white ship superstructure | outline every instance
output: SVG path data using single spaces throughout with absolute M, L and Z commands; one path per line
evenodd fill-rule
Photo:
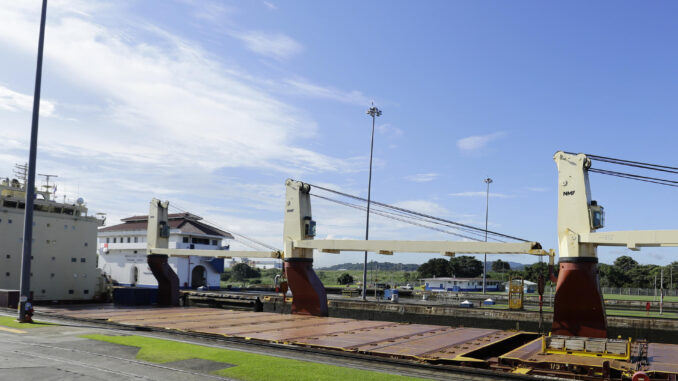
M 88 215 L 88 210 L 81 197 L 75 203 L 58 202 L 53 199 L 52 186 L 43 184 L 44 190 L 36 190 L 36 198 L 34 202 L 33 237 L 30 287 L 34 300 L 39 301 L 91 300 L 99 297 L 104 288 L 104 280 L 97 266 L 96 241 L 97 228 L 104 223 L 101 219 Z M 21 266 L 26 189 L 25 182 L 25 166 L 16 166 L 20 169 L 18 179 L 0 179 L 0 289 L 18 290 L 20 286 Z
M 147 263 L 146 243 L 148 215 L 130 217 L 120 220 L 124 223 L 100 229 L 98 234 L 99 258 L 99 267 L 120 286 L 157 287 L 157 282 Z M 224 242 L 234 238 L 231 234 L 202 222 L 202 218 L 190 213 L 169 214 L 168 222 L 170 227 L 169 247 L 175 249 L 226 250 L 230 247 Z M 218 289 L 224 269 L 224 259 L 195 256 L 172 256 L 167 261 L 179 278 L 179 283 L 182 288 L 197 288 L 202 286 L 212 289 Z

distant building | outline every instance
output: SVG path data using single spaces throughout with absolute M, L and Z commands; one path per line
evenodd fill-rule
M 537 292 L 537 283 L 527 280 L 523 280 L 524 292 L 525 293 L 533 293 Z M 509 282 L 505 282 L 504 284 L 507 290 L 508 290 L 508 286 Z
M 429 291 L 438 290 L 459 292 L 460 291 L 483 291 L 483 278 L 466 278 L 444 277 L 438 278 L 423 278 L 422 280 L 425 284 L 425 290 Z M 501 281 L 488 279 L 486 281 L 486 291 L 499 291 L 502 285 Z
M 148 216 L 134 216 L 123 219 L 121 224 L 103 228 L 98 231 L 98 267 L 120 285 L 144 287 L 157 287 L 157 281 L 148 267 L 146 253 L 146 243 Z M 233 239 L 231 234 L 201 222 L 201 217 L 188 213 L 169 214 L 168 221 L 170 227 L 169 248 L 183 249 L 228 250 L 230 246 L 223 241 Z M 173 257 L 168 258 L 168 263 L 178 276 L 182 288 L 194 288 L 205 286 L 211 289 L 218 289 L 220 285 L 220 275 L 224 270 L 224 259 L 197 256 Z

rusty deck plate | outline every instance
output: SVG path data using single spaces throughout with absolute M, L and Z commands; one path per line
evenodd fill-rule
M 374 355 L 431 361 L 448 361 L 453 363 L 484 362 L 484 359 L 475 359 L 465 356 L 478 349 L 508 339 L 521 333 L 491 329 L 461 328 L 420 324 L 404 324 L 381 321 L 372 321 L 259 312 L 236 311 L 212 308 L 153 307 L 119 308 L 108 305 L 104 306 L 83 305 L 58 308 L 38 306 L 37 312 L 82 319 L 103 320 L 126 325 L 152 327 L 265 341 L 357 352 Z M 584 366 L 600 367 L 606 359 L 595 357 L 541 353 L 541 339 L 537 339 L 499 356 L 499 360 L 518 361 L 521 367 L 529 367 L 541 364 L 580 364 Z M 642 370 L 649 373 L 678 374 L 678 345 L 664 344 L 649 344 L 648 351 L 649 365 Z M 609 360 L 612 369 L 630 369 L 631 364 L 625 361 Z

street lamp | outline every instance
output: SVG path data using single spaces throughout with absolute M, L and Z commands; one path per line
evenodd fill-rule
M 373 154 L 373 149 L 375 125 L 376 117 L 381 116 L 383 112 L 376 107 L 375 107 L 373 101 L 371 106 L 366 113 L 372 117 L 372 125 L 371 142 L 370 157 L 369 170 L 368 191 L 367 204 L 366 223 L 366 227 L 365 240 L 368 240 L 369 236 L 369 223 L 370 211 L 371 189 L 372 164 Z M 365 301 L 366 299 L 366 291 L 367 269 L 367 251 L 365 251 L 364 254 L 363 282 L 362 287 L 362 300 Z M 376 291 L 376 285 L 375 288 Z
M 486 210 L 485 233 L 485 242 L 487 242 L 488 232 L 488 222 L 489 200 L 489 187 L 493 180 L 488 177 L 483 181 L 487 184 L 486 199 Z M 487 262 L 487 255 L 485 252 L 484 257 L 483 280 L 483 294 L 486 294 L 486 284 Z
M 26 192 L 22 252 L 20 284 L 20 295 L 18 313 L 18 321 L 23 322 L 30 322 L 30 317 L 26 319 L 27 303 L 30 299 L 30 286 L 32 247 L 33 225 L 33 213 L 34 209 L 36 162 L 41 86 L 42 68 L 47 0 L 43 0 L 42 4 L 41 19 L 39 35 L 35 85 L 33 104 L 33 108 L 27 177 L 25 184 L 24 184 Z

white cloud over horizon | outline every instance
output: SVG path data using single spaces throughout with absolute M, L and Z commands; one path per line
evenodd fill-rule
M 304 47 L 296 40 L 282 33 L 268 33 L 257 31 L 249 31 L 245 32 L 232 32 L 230 35 L 242 41 L 249 50 L 258 54 L 279 60 L 285 60 L 302 52 Z
M 25 94 L 12 90 L 0 84 L 0 108 L 9 111 L 28 111 L 32 112 L 33 108 L 33 95 Z M 40 99 L 40 116 L 49 117 L 54 115 L 56 106 L 55 102 L 50 100 Z
M 410 181 L 417 182 L 429 182 L 434 180 L 439 177 L 439 173 L 420 173 L 422 174 L 417 174 L 406 176 L 405 179 Z
M 449 196 L 456 197 L 487 197 L 487 193 L 483 191 L 469 191 L 467 192 L 450 193 Z M 489 197 L 494 198 L 512 198 L 516 196 L 506 194 L 489 192 Z
M 496 140 L 505 136 L 505 132 L 501 131 L 485 135 L 476 135 L 462 138 L 457 141 L 457 147 L 461 150 L 465 152 L 472 152 L 480 150 L 484 148 L 492 141 Z

